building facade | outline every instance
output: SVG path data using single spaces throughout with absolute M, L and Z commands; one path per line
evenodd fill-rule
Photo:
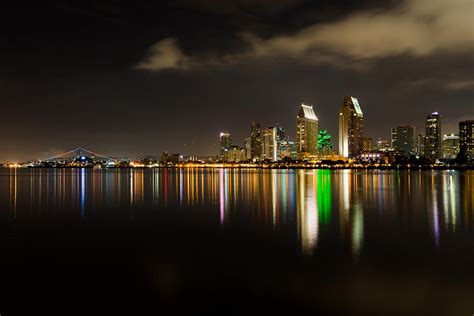
M 250 161 L 252 158 L 252 150 L 251 141 L 251 137 L 246 137 L 244 140 L 245 158 L 245 159 Z
M 363 142 L 362 144 L 363 133 L 363 114 L 357 98 L 350 96 L 345 96 L 341 108 L 339 115 L 339 155 L 346 158 L 355 158 L 362 152 Z
M 448 135 L 443 135 L 442 146 L 442 158 L 445 159 L 455 159 L 457 156 L 459 152 L 459 136 L 455 134 L 446 134 Z
M 418 134 L 417 139 L 417 155 L 420 157 L 424 157 L 425 153 L 425 146 L 426 140 L 424 135 L 420 134 Z
M 250 159 L 255 160 L 259 160 L 262 156 L 262 135 L 261 128 L 259 123 L 254 121 L 253 123 L 252 121 L 251 134 L 251 142 L 250 146 L 251 148 Z
M 293 160 L 297 160 L 297 148 L 296 143 L 291 141 L 285 140 L 284 140 L 280 142 L 279 147 L 279 160 L 280 160 L 284 158 L 289 158 Z
M 399 126 L 393 129 L 392 130 L 392 136 L 394 133 L 394 129 L 396 137 L 392 145 L 394 149 L 396 154 L 408 157 L 416 154 L 417 149 L 416 142 L 416 127 L 409 125 Z
M 241 162 L 246 160 L 246 153 L 245 149 L 235 145 L 233 145 L 225 151 L 223 159 L 224 162 Z
M 300 110 L 297 116 L 296 123 L 297 132 L 296 139 L 296 144 L 297 148 L 298 158 L 301 159 L 309 155 L 315 155 L 317 152 L 318 123 L 318 119 L 314 111 L 312 106 L 301 104 Z
M 434 160 L 442 158 L 442 147 L 441 140 L 442 142 L 441 133 L 441 117 L 438 112 L 434 112 L 427 116 L 426 120 L 425 131 L 425 157 L 431 160 Z
M 362 148 L 364 152 L 369 152 L 373 150 L 373 142 L 372 138 L 368 137 L 364 137 L 362 140 Z
M 276 127 L 270 127 L 263 130 L 262 145 L 262 159 L 264 160 L 277 161 L 278 159 L 278 128 Z
M 220 135 L 220 159 L 224 159 L 225 153 L 230 149 L 232 145 L 232 141 L 229 133 L 221 132 Z
M 460 153 L 466 157 L 468 161 L 474 159 L 474 120 L 466 120 L 468 121 L 459 122 L 459 145 Z

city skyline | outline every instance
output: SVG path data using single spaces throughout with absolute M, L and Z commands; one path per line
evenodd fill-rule
M 415 125 L 403 125 L 388 129 L 389 138 L 378 137 L 374 139 L 365 134 L 362 127 L 365 123 L 356 123 L 359 135 L 356 142 L 352 141 L 356 149 L 349 154 L 349 140 L 346 141 L 347 152 L 340 152 L 344 142 L 341 142 L 341 137 L 346 140 L 351 132 L 343 132 L 347 127 L 342 128 L 348 123 L 340 123 L 347 105 L 352 108 L 345 115 L 352 117 L 352 112 L 362 120 L 364 116 L 357 98 L 352 96 L 344 96 L 341 108 L 338 114 L 339 120 L 339 133 L 332 135 L 332 144 L 335 148 L 334 153 L 342 158 L 356 158 L 363 152 L 377 151 L 381 149 L 373 142 L 388 141 L 391 149 L 398 155 L 408 157 L 415 154 L 433 159 L 454 159 L 452 152 L 453 148 L 449 149 L 450 153 L 445 157 L 444 148 L 448 148 L 445 142 L 446 138 L 455 136 L 457 140 L 456 150 L 466 151 L 470 158 L 470 149 L 462 149 L 467 136 L 461 137 L 461 147 L 459 143 L 459 135 L 463 130 L 460 126 L 464 126 L 464 134 L 467 135 L 472 129 L 473 120 L 460 121 L 457 125 L 458 130 L 453 133 L 441 129 L 441 123 L 443 116 L 437 111 L 426 116 L 424 134 L 418 133 Z M 230 156 L 239 157 L 236 161 L 268 159 L 275 162 L 286 156 L 280 152 L 285 149 L 289 158 L 291 150 L 288 145 L 293 144 L 294 148 L 294 159 L 304 160 L 310 156 L 319 155 L 315 141 L 311 141 L 311 152 L 298 148 L 298 138 L 306 139 L 306 136 L 299 136 L 298 125 L 304 129 L 308 123 L 313 124 L 315 129 L 311 134 L 318 134 L 319 120 L 312 105 L 306 105 L 302 103 L 296 117 L 296 135 L 289 136 L 285 126 L 276 125 L 262 128 L 259 122 L 252 121 L 250 132 L 245 138 L 235 141 L 227 130 L 219 133 L 219 142 L 213 152 L 206 154 L 199 154 L 195 152 L 174 152 L 164 149 L 157 153 L 138 155 L 120 156 L 125 159 L 132 158 L 159 157 L 165 154 L 208 157 L 217 157 L 222 160 L 226 161 L 225 152 L 231 149 L 235 152 L 228 151 Z M 427 145 L 431 143 L 436 142 L 431 145 L 437 153 L 430 154 Z M 40 160 L 46 157 L 30 157 L 26 161 Z M 371 149 L 366 149 L 364 143 L 369 139 Z M 433 137 L 435 141 L 426 136 L 433 131 L 435 125 Z M 400 135 L 408 132 L 410 136 L 402 136 L 400 144 Z M 465 148 L 472 148 L 472 145 L 464 145 Z M 120 155 L 107 155 L 118 158 Z M 411 140 L 412 144 L 407 145 L 407 141 Z M 423 137 L 423 141 L 419 141 L 419 137 Z M 405 152 L 408 145 L 409 153 Z M 283 140 L 283 149 L 280 149 Z M 81 145 L 78 149 L 84 149 Z
M 438 110 L 443 116 L 443 128 L 446 133 L 457 133 L 457 122 L 473 119 L 472 104 L 474 83 L 472 76 L 474 41 L 472 32 L 465 32 L 472 27 L 472 5 L 469 1 L 457 0 L 446 5 L 439 1 L 415 0 L 398 2 L 374 0 L 333 2 L 282 1 L 270 2 L 229 1 L 165 1 L 151 4 L 139 1 L 127 4 L 105 1 L 75 3 L 67 0 L 26 6 L 10 2 L 2 7 L 5 17 L 0 21 L 5 39 L 1 44 L 0 104 L 4 121 L 0 127 L 0 160 L 20 161 L 34 157 L 45 157 L 80 146 L 116 156 L 138 156 L 158 154 L 162 151 L 204 154 L 214 153 L 218 143 L 214 135 L 222 130 L 232 131 L 234 139 L 242 139 L 249 133 L 245 122 L 258 121 L 264 126 L 284 125 L 289 135 L 295 135 L 294 107 L 302 103 L 313 105 L 320 121 L 320 128 L 336 136 L 339 119 L 332 114 L 339 109 L 341 95 L 356 95 L 364 108 L 364 135 L 374 138 L 389 138 L 386 126 L 414 125 L 420 130 L 427 114 Z

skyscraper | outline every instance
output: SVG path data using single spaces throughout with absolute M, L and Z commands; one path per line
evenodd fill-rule
M 244 140 L 245 160 L 251 160 L 252 158 L 252 150 L 251 141 L 251 137 L 246 137 Z
M 262 155 L 262 138 L 260 125 L 259 123 L 254 121 L 253 123 L 252 121 L 251 134 L 251 142 L 250 147 L 251 145 L 251 151 L 250 158 L 253 159 L 260 159 Z
M 391 141 L 390 145 L 392 149 L 395 149 L 397 140 L 397 128 L 392 128 L 391 131 Z
M 231 148 L 232 142 L 231 138 L 229 133 L 221 132 L 220 135 L 220 159 L 224 159 L 224 156 L 225 152 Z
M 425 153 L 425 147 L 426 139 L 424 135 L 420 134 L 419 134 L 417 138 L 417 155 L 421 157 L 424 157 Z
M 392 129 L 392 136 L 395 129 L 396 137 L 392 145 L 397 154 L 408 157 L 416 154 L 416 128 L 413 126 L 408 125 L 404 126 L 399 126 L 396 128 Z
M 277 127 L 270 127 L 265 129 L 264 128 L 263 134 L 262 157 L 263 159 L 267 159 L 271 161 L 277 161 L 278 159 L 278 131 Z
M 466 157 L 468 161 L 474 159 L 474 120 L 466 120 L 468 121 L 459 122 L 459 145 L 460 153 Z
M 359 104 L 357 98 L 350 96 L 345 96 L 341 108 L 339 115 L 339 156 L 353 158 L 362 152 L 362 146 L 363 114 Z
M 302 159 L 303 158 L 308 155 L 313 155 L 317 153 L 318 122 L 318 119 L 314 112 L 313 107 L 303 104 L 301 104 L 300 110 L 297 116 L 296 124 L 297 132 L 296 138 L 298 158 Z
M 439 159 L 442 157 L 441 138 L 441 117 L 438 112 L 434 112 L 427 116 L 426 120 L 425 133 L 425 157 L 431 160 Z
M 454 159 L 456 158 L 458 153 L 459 153 L 459 136 L 454 134 L 446 134 L 448 135 L 443 135 L 442 146 L 442 157 L 445 159 Z

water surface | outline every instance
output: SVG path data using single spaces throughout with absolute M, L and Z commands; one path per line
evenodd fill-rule
M 0 242 L 2 253 L 0 281 L 4 290 L 0 311 L 2 315 L 47 313 L 52 314 L 146 314 L 246 314 L 250 312 L 282 314 L 361 315 L 469 315 L 474 313 L 474 173 L 470 171 L 283 170 L 191 169 L 0 169 Z

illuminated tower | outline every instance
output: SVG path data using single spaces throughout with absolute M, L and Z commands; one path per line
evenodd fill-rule
M 459 122 L 459 145 L 460 153 L 467 158 L 468 161 L 474 159 L 474 120 L 466 120 L 468 121 Z
M 441 117 L 438 112 L 434 112 L 427 116 L 426 120 L 425 131 L 425 157 L 431 160 L 439 159 L 442 157 L 441 128 Z
M 223 159 L 226 151 L 229 150 L 232 144 L 231 138 L 229 133 L 220 132 L 220 158 Z
M 312 106 L 301 104 L 301 108 L 297 116 L 297 123 L 296 121 L 297 133 L 296 138 L 298 158 L 301 159 L 308 155 L 313 155 L 317 153 L 318 122 L 318 118 L 315 114 Z
M 263 159 L 267 159 L 271 161 L 277 161 L 278 159 L 278 128 L 276 127 L 270 127 L 263 130 L 263 144 L 262 148 L 263 150 L 263 154 L 262 152 Z
M 348 158 L 354 158 L 362 151 L 363 143 L 362 131 L 363 129 L 363 114 L 359 104 L 357 98 L 345 95 L 339 115 L 339 155 Z
M 262 156 L 262 138 L 260 124 L 256 121 L 252 122 L 251 132 L 250 143 L 251 150 L 250 159 L 254 159 L 259 160 Z

